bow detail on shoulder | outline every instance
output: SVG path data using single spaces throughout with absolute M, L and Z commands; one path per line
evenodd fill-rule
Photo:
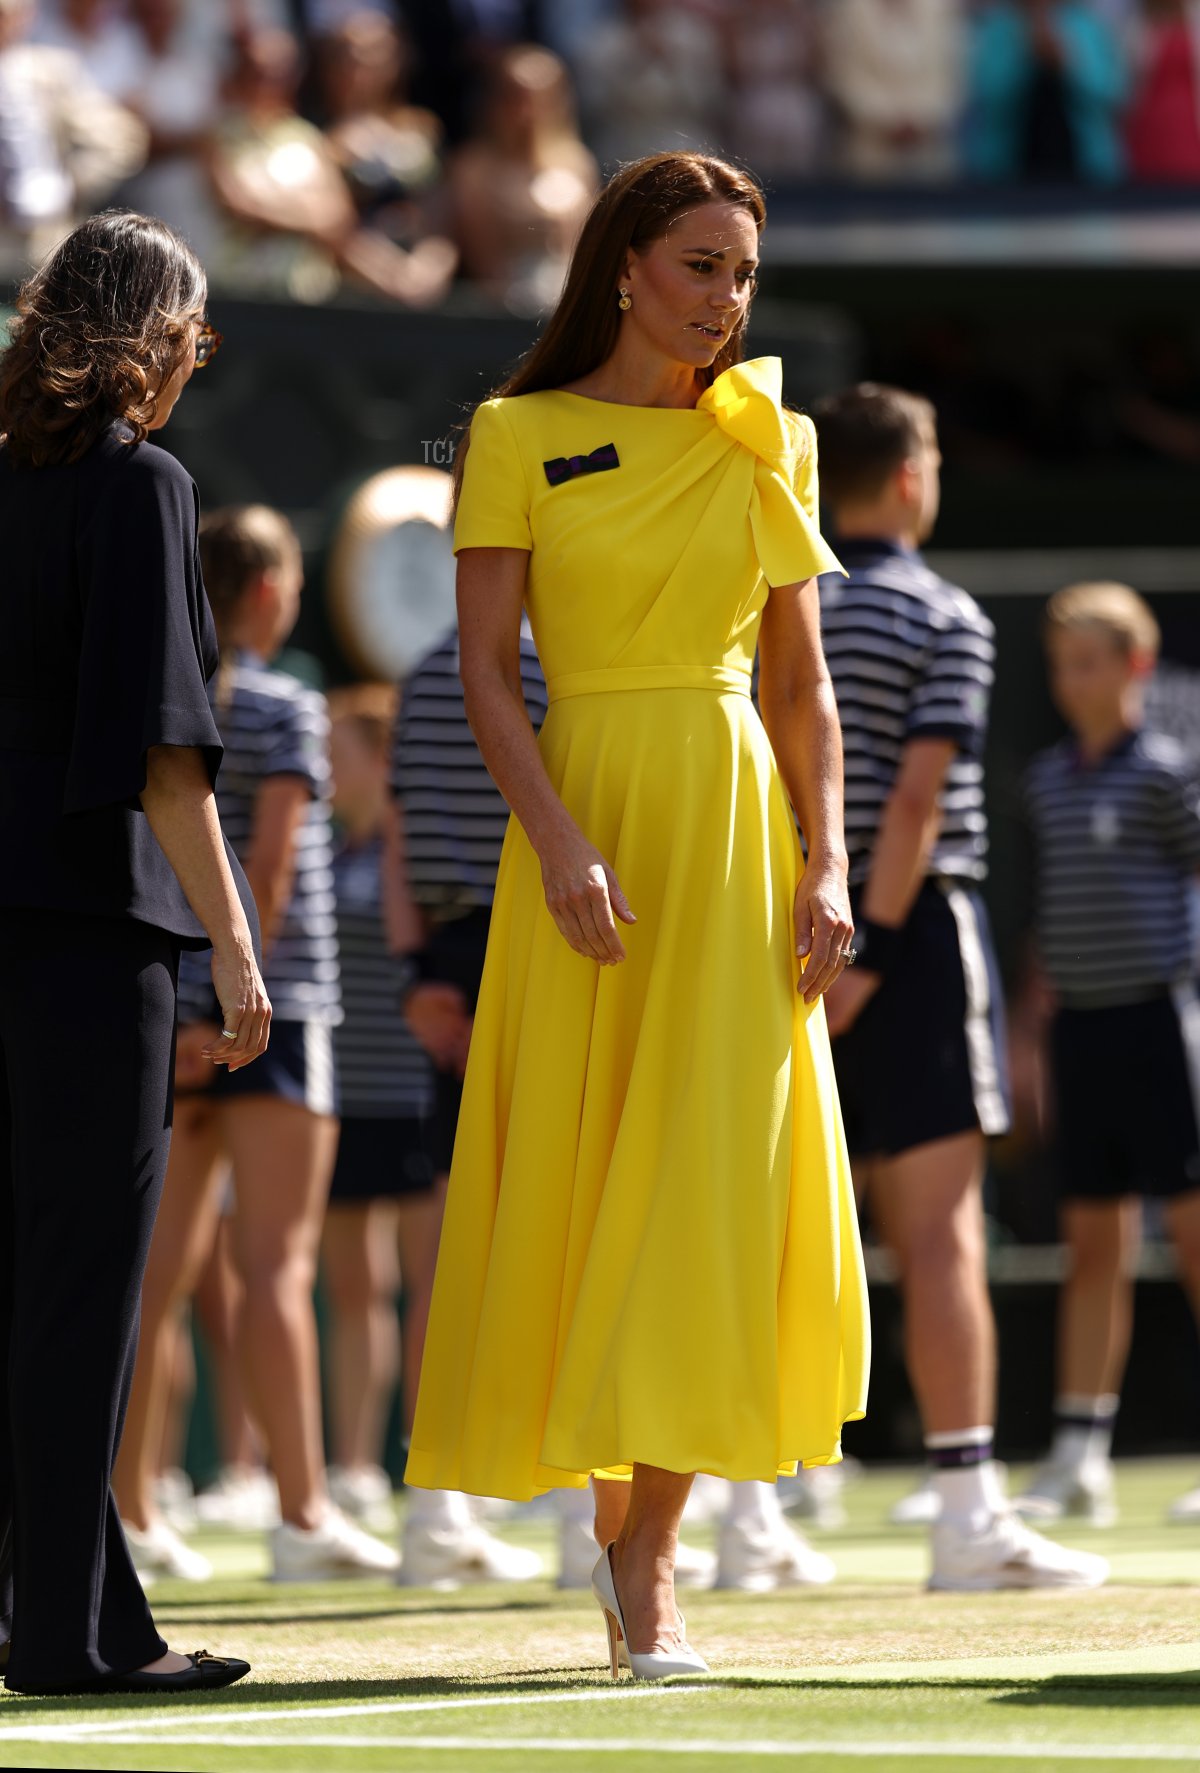
M 580 475 L 616 468 L 620 465 L 615 445 L 611 442 L 593 449 L 589 454 L 555 458 L 543 463 L 548 482 L 554 486 Z
M 821 535 L 817 518 L 816 442 L 809 420 L 794 425 L 782 403 L 782 362 L 771 355 L 734 364 L 718 375 L 697 401 L 697 410 L 711 412 L 720 428 L 757 457 L 749 520 L 760 565 L 770 586 L 797 583 L 824 572 L 844 572 L 840 562 Z

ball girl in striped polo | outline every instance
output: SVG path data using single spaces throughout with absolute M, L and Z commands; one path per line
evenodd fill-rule
M 394 1570 L 397 1554 L 350 1523 L 328 1499 L 323 1448 L 318 1345 L 312 1297 L 319 1243 L 339 1135 L 332 1031 L 341 1016 L 331 862 L 327 709 L 323 697 L 271 663 L 296 623 L 303 577 L 299 544 L 283 516 L 263 506 L 217 511 L 201 524 L 200 559 L 223 655 L 214 686 L 214 710 L 226 753 L 218 802 L 224 826 L 253 888 L 263 928 L 265 963 L 276 1011 L 269 1061 L 250 1078 L 218 1072 L 179 1104 L 163 1204 L 143 1295 L 143 1337 L 118 1478 L 118 1500 L 136 1553 L 146 1567 L 180 1570 L 179 1543 L 155 1512 L 149 1480 L 159 1439 L 172 1320 L 211 1248 L 229 1167 L 234 1179 L 233 1247 L 243 1286 L 237 1341 L 250 1405 L 262 1431 L 279 1491 L 281 1522 L 272 1532 L 274 1576 L 281 1581 Z M 194 1072 L 195 1049 L 210 1037 L 214 1007 L 203 973 L 189 966 L 180 979 L 179 1083 Z
M 334 1037 L 342 1107 L 341 1134 L 321 1248 L 322 1284 L 329 1309 L 328 1374 L 334 1463 L 330 1470 L 330 1492 L 347 1513 L 369 1522 L 391 1512 L 391 1483 L 381 1464 L 387 1409 L 403 1365 L 402 1396 L 408 1412 L 415 1401 L 423 1328 L 433 1285 L 442 1204 L 423 1129 L 432 1101 L 432 1065 L 400 1012 L 396 962 L 389 952 L 384 879 L 385 845 L 394 840 L 394 812 L 389 787 L 389 753 L 398 696 L 393 685 L 367 683 L 335 691 L 330 701 L 333 807 L 337 830 L 333 866 L 343 1017 Z M 403 1346 L 395 1304 L 402 1280 L 406 1303 Z M 405 917 L 407 907 L 389 907 L 392 917 Z

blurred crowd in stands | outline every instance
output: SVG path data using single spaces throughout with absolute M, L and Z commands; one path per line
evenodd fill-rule
M 1200 184 L 1200 0 L 531 0 L 0 0 L 0 274 L 12 276 L 85 211 L 116 201 L 160 214 L 191 239 L 217 287 L 320 302 L 344 283 L 411 306 L 435 305 L 457 279 L 518 313 L 542 312 L 557 296 L 572 241 L 605 168 L 660 147 L 702 147 L 744 159 L 771 189 L 850 183 L 907 187 L 970 180 L 1009 185 Z

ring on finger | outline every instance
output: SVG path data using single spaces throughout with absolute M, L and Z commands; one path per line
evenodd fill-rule
M 228 1040 L 235 1041 L 238 1037 L 237 1031 L 233 1031 L 223 1028 L 221 1032 L 221 1038 Z

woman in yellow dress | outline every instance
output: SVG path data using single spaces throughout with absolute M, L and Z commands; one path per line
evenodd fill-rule
M 606 1617 L 612 1659 L 647 1677 L 706 1666 L 687 1646 L 673 1596 L 673 1558 L 679 1521 L 695 1472 L 758 1480 L 839 1459 L 841 1425 L 864 1411 L 869 1341 L 865 1281 L 822 998 L 851 955 L 837 714 L 820 644 L 816 574 L 839 566 L 818 532 L 814 428 L 782 405 L 779 359 L 741 360 L 765 210 L 759 186 L 742 171 L 701 155 L 666 152 L 622 167 L 589 212 L 559 306 L 516 373 L 473 413 L 455 522 L 462 671 L 469 716 L 487 764 L 511 806 L 464 1094 L 406 1481 L 516 1499 L 594 1479 L 601 1555 L 593 1585 Z M 525 605 L 548 681 L 550 711 L 536 740 L 521 699 L 518 634 Z M 757 646 L 762 720 L 749 695 Z

